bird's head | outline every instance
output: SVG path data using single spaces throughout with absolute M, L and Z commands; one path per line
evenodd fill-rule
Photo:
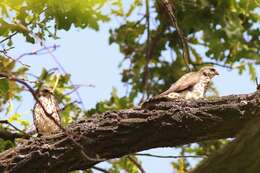
M 199 70 L 199 71 L 201 75 L 210 77 L 211 78 L 215 77 L 213 76 L 219 75 L 218 71 L 213 67 L 211 66 L 206 66 L 202 68 Z
M 51 94 L 53 94 L 53 92 L 51 88 L 49 87 L 43 87 L 38 91 L 38 95 L 41 96 L 47 96 Z

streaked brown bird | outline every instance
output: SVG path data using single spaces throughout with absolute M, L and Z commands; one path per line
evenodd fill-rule
M 219 74 L 215 68 L 211 66 L 205 66 L 198 71 L 196 72 L 191 72 L 184 75 L 178 80 L 173 84 L 171 86 L 169 89 L 162 93 L 158 96 L 156 97 L 163 97 L 165 96 L 169 98 L 176 98 L 193 99 L 197 99 L 204 98 L 206 92 L 213 77 Z
M 57 102 L 55 96 L 54 97 L 52 90 L 49 88 L 45 87 L 37 92 L 37 96 L 39 101 L 42 105 L 48 114 L 46 115 L 40 104 L 40 103 L 36 102 L 33 109 L 33 118 L 34 124 L 39 135 L 46 135 L 55 133 L 59 131 L 60 129 L 59 125 L 61 125 L 61 119 L 59 113 L 60 110 Z M 48 115 L 50 116 L 54 119 L 49 118 Z M 55 119 L 55 123 L 54 121 Z

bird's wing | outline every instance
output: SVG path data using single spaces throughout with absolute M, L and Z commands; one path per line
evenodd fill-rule
M 39 103 L 36 102 L 33 108 L 33 121 L 35 128 L 37 132 L 38 133 L 39 133 L 39 129 L 38 126 L 39 128 L 39 123 L 37 117 L 38 114 L 38 118 L 39 117 L 43 115 L 39 115 L 39 114 L 43 114 L 43 111 L 40 106 Z M 40 101 L 40 98 L 39 99 Z
M 36 108 L 37 104 L 36 102 L 33 108 L 33 121 L 35 128 L 38 134 L 38 128 L 37 127 L 38 125 L 36 121 L 36 114 L 35 110 Z
M 56 107 L 54 109 L 54 113 L 58 114 L 57 115 L 58 121 L 57 119 L 55 120 L 59 122 L 56 123 L 59 123 L 61 126 L 61 114 L 60 116 L 61 111 L 60 107 L 54 94 L 51 94 L 51 96 L 52 104 Z
M 178 80 L 173 84 L 172 84 L 170 88 L 164 92 L 160 94 L 160 96 L 167 95 L 172 92 L 180 92 L 184 90 L 189 88 L 190 87 L 195 85 L 199 80 L 199 74 L 196 72 L 192 72 L 188 73 L 184 75 Z

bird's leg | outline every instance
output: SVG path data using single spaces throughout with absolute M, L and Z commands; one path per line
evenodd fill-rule
M 260 90 L 260 84 L 258 82 L 258 78 L 256 76 L 256 80 L 255 78 L 256 82 L 257 90 Z
M 39 138 L 43 136 L 42 134 L 38 133 L 37 134 L 37 138 Z

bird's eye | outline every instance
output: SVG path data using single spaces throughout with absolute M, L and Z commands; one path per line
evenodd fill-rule
M 205 72 L 202 73 L 204 74 L 202 75 L 207 76 L 207 73 Z
M 211 69 L 210 70 L 210 71 L 215 72 L 215 69 L 213 68 Z
M 48 93 L 50 91 L 46 89 L 43 90 L 44 93 Z

